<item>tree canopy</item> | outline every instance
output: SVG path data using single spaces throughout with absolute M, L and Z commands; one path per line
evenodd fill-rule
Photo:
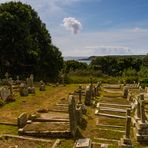
M 45 25 L 41 20 L 37 13 L 29 5 L 18 2 L 10 2 L 8 3 L 0 4 L 0 58 L 1 74 L 4 74 L 6 71 L 14 75 L 27 75 L 33 72 L 37 79 L 38 78 L 46 79 L 51 80 L 55 80 L 63 66 L 63 60 L 62 55 L 58 48 L 52 44 L 51 37 Z

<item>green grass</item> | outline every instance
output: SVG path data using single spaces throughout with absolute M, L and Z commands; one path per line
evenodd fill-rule
M 17 135 L 18 131 L 18 127 L 16 126 L 2 125 L 0 125 L 0 135 L 4 134 L 8 134 Z

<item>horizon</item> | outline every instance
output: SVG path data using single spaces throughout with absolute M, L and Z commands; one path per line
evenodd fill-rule
M 22 2 L 30 5 L 38 14 L 42 21 L 42 22 L 46 24 L 47 29 L 51 35 L 53 44 L 59 48 L 63 56 L 91 56 L 95 55 L 99 56 L 110 55 L 144 55 L 148 53 L 148 14 L 148 1 L 144 0 L 109 0 L 111 1 L 103 0 L 62 0 L 64 1 L 56 0 L 46 0 L 42 1 L 38 0 L 34 1 L 26 0 L 19 0 Z M 9 2 L 11 0 L 0 0 L 0 4 L 1 3 Z

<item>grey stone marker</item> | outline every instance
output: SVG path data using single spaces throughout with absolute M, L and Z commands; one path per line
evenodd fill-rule
M 45 88 L 45 84 L 41 79 L 40 83 L 40 87 L 39 90 L 41 91 L 45 91 L 46 89 Z
M 27 119 L 27 114 L 26 113 L 22 113 L 18 118 L 17 123 L 18 121 L 18 126 L 19 128 L 23 128 L 27 123 L 28 117 Z
M 129 87 L 125 86 L 123 88 L 123 98 L 127 98 L 128 96 L 128 88 Z
M 76 108 L 76 104 L 75 99 L 73 95 L 69 95 L 68 102 L 69 115 L 70 125 L 70 130 L 72 134 L 73 137 L 77 136 L 76 135 L 77 129 L 77 123 Z
M 126 131 L 125 134 L 126 138 L 128 138 L 129 140 L 130 136 L 130 130 L 131 118 L 130 116 L 127 116 L 126 121 L 126 129 L 125 127 Z
M 6 101 L 11 94 L 10 89 L 6 88 L 8 87 L 3 87 L 1 90 L 0 94 L 2 99 L 2 100 Z
M 16 84 L 20 84 L 21 82 L 18 75 L 16 77 Z
M 5 74 L 5 79 L 7 84 L 8 82 L 9 75 L 7 71 Z
M 81 105 L 82 101 L 82 86 L 80 84 L 79 86 L 78 92 L 79 96 L 79 102 Z
M 92 97 L 91 88 L 89 84 L 86 88 L 85 97 L 85 105 L 91 106 L 89 105 L 91 105 L 91 101 Z
M 19 93 L 20 91 L 20 96 L 28 96 L 28 89 L 25 83 L 21 83 L 19 87 L 20 87 Z
M 142 123 L 145 123 L 145 111 L 144 104 L 144 100 L 141 100 L 140 105 L 140 115 Z
M 32 73 L 30 76 L 30 78 L 27 78 L 26 81 L 28 89 L 28 93 L 33 94 L 35 94 L 35 86 L 34 88 L 33 83 L 34 77 Z
M 126 125 L 125 130 L 125 137 L 124 135 L 122 139 L 121 137 L 121 139 L 118 143 L 118 147 L 121 148 L 133 148 L 133 147 L 130 137 L 130 132 L 131 118 L 130 116 L 127 116 L 126 120 L 126 124 L 125 127 Z

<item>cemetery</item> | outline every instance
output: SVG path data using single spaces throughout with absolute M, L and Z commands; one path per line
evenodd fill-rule
M 3 147 L 8 146 L 19 147 L 23 141 L 26 148 L 31 142 L 33 147 L 40 145 L 43 147 L 73 147 L 77 148 L 81 147 L 106 148 L 114 147 L 125 148 L 130 148 L 139 147 L 143 148 L 148 146 L 148 96 L 147 88 L 143 89 L 140 88 L 140 84 L 109 84 L 100 82 L 94 83 L 91 77 L 87 84 L 70 84 L 64 85 L 46 84 L 42 81 L 38 82 L 34 82 L 32 73 L 26 80 L 20 80 L 17 76 L 16 80 L 12 80 L 12 78 L 6 77 L 0 89 L 1 99 L 4 103 L 0 109 L 1 113 L 0 120 L 0 135 L 1 133 L 0 143 Z M 7 98 L 11 98 L 9 103 Z
M 108 33 L 103 31 L 97 33 L 102 36 L 97 36 L 95 30 L 89 33 L 84 31 L 82 35 L 75 37 L 83 27 L 77 19 L 71 17 L 63 18 L 63 22 L 58 22 L 59 26 L 52 21 L 44 18 L 48 22 L 47 26 L 57 39 L 52 38 L 41 18 L 32 6 L 36 3 L 31 1 L 10 1 L 2 0 L 0 3 L 0 80 L 0 148 L 148 148 L 148 54 L 138 55 L 131 55 L 130 48 L 121 45 L 127 40 L 136 50 L 140 50 L 140 46 L 136 47 L 136 43 L 138 39 L 135 35 L 144 35 L 139 37 L 143 41 L 147 41 L 144 34 L 146 27 L 143 29 L 140 28 L 120 30 L 113 32 L 108 29 Z M 59 0 L 52 0 L 46 6 L 50 5 L 51 13 L 56 10 L 59 14 L 58 17 L 62 20 L 61 15 L 65 16 L 69 14 L 62 12 L 62 7 L 68 7 L 75 3 L 80 3 L 80 0 L 65 0 L 58 6 Z M 97 54 L 97 48 L 99 48 L 102 54 L 94 55 L 90 55 L 81 62 L 81 58 L 74 60 L 75 59 L 66 60 L 63 54 L 75 53 L 73 54 L 78 56 L 80 52 Z M 38 9 L 46 9 L 45 1 L 36 1 Z M 63 37 L 64 29 L 72 32 L 71 36 L 66 33 L 66 39 Z M 62 55 L 61 51 L 56 45 L 66 48 Z M 104 29 L 103 24 L 107 27 L 112 21 L 100 24 Z M 128 54 L 119 54 L 122 47 Z M 83 44 L 80 48 L 87 50 L 82 52 L 79 48 L 79 44 Z M 92 33 L 94 41 L 89 43 Z M 105 1 L 100 0 L 96 1 L 100 4 Z M 121 40 L 124 35 L 128 39 Z M 40 14 L 47 13 L 47 9 Z M 93 27 L 98 26 L 94 22 Z M 122 37 L 116 33 L 122 33 Z M 87 40 L 85 36 L 91 36 Z M 134 37 L 137 40 L 132 43 Z M 109 46 L 120 42 L 115 46 Z M 91 4 L 90 0 L 85 3 Z M 74 14 L 77 10 L 75 11 L 69 11 Z M 56 19 L 57 20 L 57 15 L 53 15 Z M 114 54 L 109 50 L 114 50 Z M 41 2 L 45 4 L 40 6 Z M 55 31 L 51 29 L 55 27 Z M 103 47 L 103 42 L 106 43 Z

